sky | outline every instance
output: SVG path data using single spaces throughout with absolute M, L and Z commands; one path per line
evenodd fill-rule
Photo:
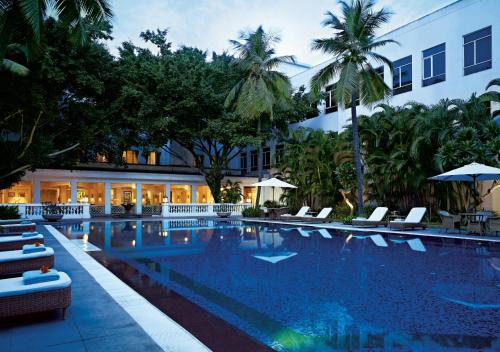
M 224 51 L 231 52 L 230 39 L 237 39 L 240 31 L 253 30 L 262 24 L 264 29 L 280 35 L 282 40 L 276 48 L 279 55 L 294 55 L 299 62 L 314 65 L 328 59 L 322 53 L 310 51 L 311 39 L 331 36 L 331 31 L 321 26 L 325 11 L 329 10 L 336 14 L 339 13 L 336 0 L 111 0 L 114 12 L 113 27 L 114 40 L 107 44 L 114 54 L 123 41 L 130 41 L 139 46 L 153 48 L 140 40 L 139 33 L 148 29 L 169 29 L 168 40 L 172 42 L 174 48 L 181 46 L 191 46 L 206 50 L 209 54 L 213 51 L 220 53 Z M 386 7 L 394 13 L 389 23 L 384 26 L 379 34 L 387 32 L 455 1 L 456 0 L 378 0 L 377 7 Z

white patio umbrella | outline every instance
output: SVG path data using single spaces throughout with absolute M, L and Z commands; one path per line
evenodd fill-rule
M 293 185 L 275 178 L 271 178 L 266 180 L 252 184 L 252 186 L 259 187 L 272 187 L 273 191 L 273 202 L 274 200 L 274 191 L 275 187 L 282 188 L 297 188 L 297 187 Z
M 496 180 L 500 180 L 500 168 L 493 167 L 478 163 L 474 162 L 469 164 L 447 172 L 429 178 L 430 180 L 443 181 L 458 181 L 473 182 L 473 192 L 476 193 L 476 182 L 479 181 Z

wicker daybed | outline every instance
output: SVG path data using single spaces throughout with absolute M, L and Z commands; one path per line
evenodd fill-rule
M 31 232 L 36 231 L 36 224 L 34 223 L 18 223 L 16 224 L 6 224 L 0 225 L 0 235 L 19 234 L 23 233 L 24 232 Z
M 36 234 L 38 235 L 28 237 L 24 237 L 20 235 L 14 236 L 0 236 L 0 251 L 5 251 L 18 250 L 22 249 L 23 245 L 39 243 L 42 244 L 44 243 L 44 237 L 40 234 Z
M 0 276 L 10 275 L 24 272 L 24 271 L 40 269 L 42 266 L 53 267 L 54 263 L 54 252 L 52 248 L 46 246 L 45 251 L 26 254 L 23 254 L 23 250 L 17 250 L 0 252 Z
M 63 272 L 59 272 L 59 278 L 58 280 L 26 285 L 23 281 L 23 277 L 17 277 L 0 280 L 0 318 L 8 317 L 26 314 L 62 309 L 62 317 L 65 318 L 66 309 L 71 303 L 71 280 L 67 274 Z

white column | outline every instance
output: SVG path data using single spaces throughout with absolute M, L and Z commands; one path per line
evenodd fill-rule
M 138 183 L 140 182 L 136 183 L 136 213 L 137 215 L 141 215 L 142 213 L 142 183 Z
M 165 186 L 165 196 L 168 200 L 169 203 L 171 203 L 171 183 L 166 183 Z
M 196 186 L 198 185 L 194 184 L 191 184 L 191 202 L 192 204 L 196 203 Z
M 41 184 L 40 180 L 36 179 L 34 180 L 33 181 L 33 203 L 37 204 L 41 203 Z
M 105 184 L 104 198 L 105 210 L 105 215 L 111 215 L 111 183 L 108 181 L 106 181 Z
M 73 180 L 70 182 L 71 194 L 70 192 L 71 203 L 77 203 L 77 182 Z

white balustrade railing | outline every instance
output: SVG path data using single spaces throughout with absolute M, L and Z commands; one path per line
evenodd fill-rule
M 87 203 L 72 203 L 70 204 L 57 204 L 59 208 L 59 213 L 63 214 L 63 218 L 68 219 L 83 219 L 90 218 L 90 205 Z M 35 220 L 39 220 L 43 219 L 43 215 L 49 213 L 46 204 L 39 204 L 26 203 L 22 204 L 0 204 L 4 206 L 17 206 L 19 214 L 23 218 L 27 218 Z
M 172 204 L 168 203 L 162 205 L 162 217 L 173 217 L 196 216 L 216 216 L 218 212 L 229 212 L 233 215 L 241 215 L 242 210 L 252 206 L 249 204 L 193 204 L 188 203 L 184 204 Z
M 216 216 L 218 212 L 229 212 L 233 215 L 241 215 L 243 209 L 250 207 L 250 204 L 193 204 L 189 203 L 183 204 L 177 204 L 168 203 L 156 206 L 143 206 L 143 216 L 159 215 L 166 218 L 171 217 L 206 216 Z M 122 206 L 111 206 L 111 214 L 104 214 L 105 206 L 92 206 L 87 203 L 75 203 L 73 204 L 58 204 L 60 211 L 63 215 L 63 219 L 87 219 L 93 216 L 122 215 L 126 214 Z M 17 206 L 21 217 L 35 220 L 39 220 L 43 219 L 43 215 L 48 213 L 46 204 L 0 204 L 0 206 Z M 129 213 L 135 214 L 135 206 Z

